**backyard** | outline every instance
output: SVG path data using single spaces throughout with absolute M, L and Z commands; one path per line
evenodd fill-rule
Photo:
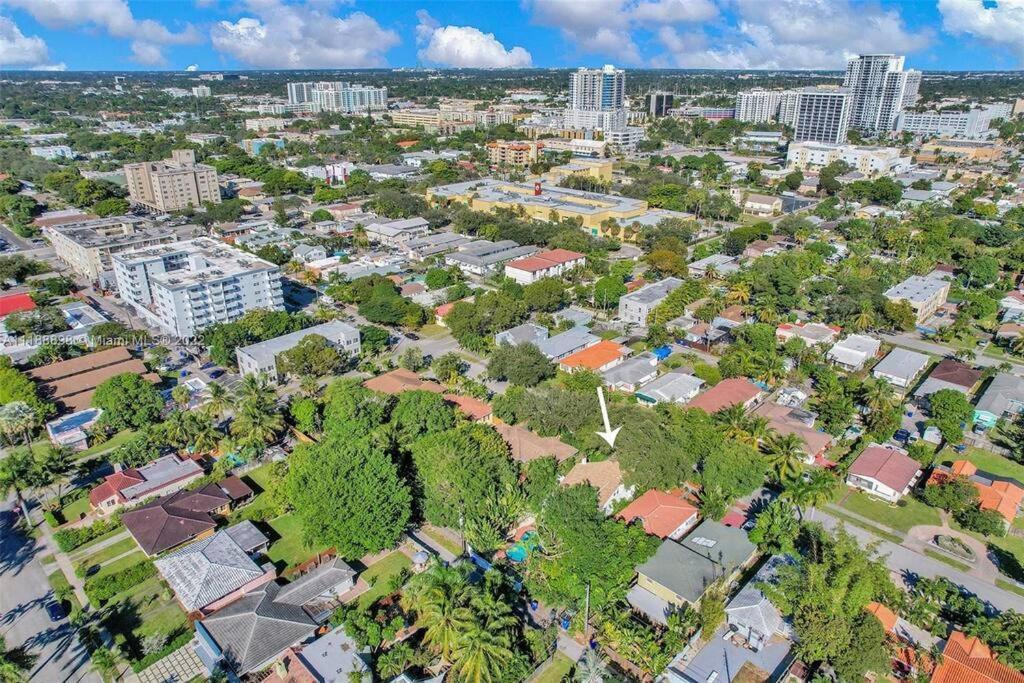
M 188 621 L 185 613 L 175 600 L 172 592 L 158 575 L 150 578 L 129 590 L 114 596 L 110 603 L 114 608 L 110 610 L 105 622 L 117 643 L 127 643 L 136 660 L 142 657 L 141 647 L 143 639 L 149 636 L 162 636 L 167 643 L 188 628 Z
M 281 573 L 292 567 L 296 566 L 309 559 L 326 548 L 310 548 L 305 545 L 301 525 L 301 520 L 295 514 L 286 514 L 269 521 L 268 524 L 276 537 L 270 543 L 267 556 Z
M 556 651 L 553 657 L 545 663 L 532 680 L 535 683 L 559 683 L 564 680 L 573 667 L 573 663 L 571 659 L 561 652 Z
M 360 575 L 360 579 L 370 584 L 370 588 L 358 598 L 359 608 L 365 609 L 384 596 L 391 592 L 390 582 L 405 569 L 411 566 L 411 559 L 401 551 L 396 550 L 369 567 Z
M 939 455 L 940 461 L 947 465 L 956 460 L 967 460 L 973 463 L 981 471 L 998 476 L 1012 478 L 1024 483 L 1024 465 L 992 452 L 970 446 L 964 453 L 959 454 L 949 449 L 943 450 Z
M 135 436 L 136 432 L 129 429 L 117 433 L 107 440 L 101 443 L 95 444 L 84 450 L 74 453 L 75 460 L 83 460 L 114 449 L 123 444 Z

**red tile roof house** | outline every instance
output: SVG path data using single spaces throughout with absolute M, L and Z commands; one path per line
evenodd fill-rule
M 699 395 L 688 404 L 688 408 L 699 408 L 710 414 L 735 405 L 742 405 L 746 408 L 753 406 L 764 392 L 757 385 L 745 378 L 730 378 L 722 381 L 702 394 Z
M 561 480 L 561 485 L 567 487 L 584 484 L 597 489 L 599 506 L 606 515 L 611 514 L 615 502 L 622 500 L 627 500 L 633 495 L 634 487 L 627 487 L 624 483 L 622 472 L 618 462 L 614 460 L 607 460 L 596 462 L 579 462 Z
M 556 249 L 548 251 L 541 252 L 529 257 L 508 262 L 505 266 L 505 276 L 511 278 L 520 284 L 529 284 L 546 277 L 559 277 L 566 272 L 585 263 L 585 255 L 581 253 L 562 249 Z
M 699 516 L 698 509 L 679 494 L 668 493 L 652 489 L 638 497 L 618 513 L 617 517 L 628 524 L 638 519 L 642 524 L 645 532 L 663 539 L 670 538 L 676 541 L 697 523 Z
M 10 314 L 14 313 L 30 311 L 35 309 L 36 305 L 33 299 L 26 293 L 16 293 L 3 296 L 0 296 L 0 318 L 4 317 Z
M 776 330 L 776 338 L 781 344 L 794 337 L 803 340 L 807 346 L 813 347 L 822 344 L 830 344 L 835 342 L 842 329 L 837 326 L 831 326 L 815 322 L 806 323 L 781 323 Z
M 213 535 L 217 525 L 214 515 L 220 517 L 228 514 L 238 499 L 232 494 L 240 488 L 236 484 L 230 487 L 224 486 L 223 482 L 211 483 L 195 491 L 182 490 L 143 506 L 125 512 L 122 516 L 122 522 L 143 551 L 150 557 Z
M 148 498 L 172 494 L 204 475 L 203 468 L 191 459 L 180 459 L 175 455 L 167 455 L 139 468 L 117 469 L 89 492 L 90 510 L 102 515 L 108 514 L 126 506 L 137 504 Z
M 573 372 L 577 370 L 588 370 L 598 373 L 604 372 L 620 364 L 630 352 L 628 348 L 609 340 L 602 340 L 594 345 L 566 356 L 559 361 L 559 368 L 566 372 Z
M 846 482 L 849 486 L 863 490 L 872 495 L 894 503 L 907 494 L 920 477 L 921 473 L 918 463 L 907 455 L 906 451 L 895 447 L 870 444 L 854 462 L 849 469 Z
M 937 667 L 932 674 L 931 683 L 1024 683 L 1024 674 L 998 661 L 989 647 L 976 637 L 970 637 L 960 631 L 953 631 L 946 642 Z
M 786 435 L 793 434 L 799 437 L 803 443 L 803 449 L 807 457 L 805 463 L 809 465 L 831 468 L 837 464 L 823 457 L 834 441 L 829 434 L 813 428 L 813 421 L 809 423 L 798 419 L 803 415 L 809 415 L 804 411 L 788 407 L 772 402 L 767 402 L 754 410 L 754 413 L 767 419 L 771 428 L 780 434 Z

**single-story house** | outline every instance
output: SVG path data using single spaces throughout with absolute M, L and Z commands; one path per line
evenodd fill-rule
M 690 401 L 689 407 L 699 408 L 710 414 L 735 405 L 741 405 L 745 408 L 749 408 L 756 403 L 763 393 L 762 389 L 746 378 L 730 378 L 722 381 Z
M 391 395 L 396 395 L 405 391 L 420 390 L 436 393 L 444 393 L 444 388 L 436 382 L 421 379 L 415 372 L 402 368 L 399 368 L 369 379 L 363 382 L 363 386 L 370 390 Z
M 490 405 L 484 401 L 469 396 L 448 393 L 443 396 L 448 403 L 453 404 L 460 413 L 472 421 L 477 423 L 490 424 L 493 422 L 493 410 Z
M 193 460 L 187 458 L 182 459 L 173 454 L 158 458 L 152 462 L 138 468 L 121 468 L 120 464 L 116 464 L 114 473 L 106 476 L 102 482 L 89 491 L 90 510 L 100 514 L 108 514 L 126 505 L 133 505 L 151 497 L 168 495 L 182 489 L 193 481 L 203 476 L 203 468 Z
M 594 344 L 561 358 L 559 362 L 559 369 L 570 373 L 579 370 L 587 370 L 599 373 L 605 372 L 621 364 L 630 352 L 628 348 L 609 340 L 601 340 Z
M 74 451 L 87 450 L 89 443 L 90 429 L 97 424 L 103 412 L 100 408 L 88 408 L 65 416 L 46 423 L 46 430 L 51 443 L 58 447 L 67 448 Z
M 903 450 L 892 446 L 883 446 L 871 443 L 861 454 L 850 467 L 846 481 L 848 485 L 865 491 L 872 495 L 894 503 L 908 493 L 921 475 L 920 465 Z
M 646 352 L 635 357 L 628 359 L 604 372 L 602 376 L 606 385 L 613 390 L 630 393 L 635 392 L 642 385 L 648 383 L 657 377 L 658 372 L 657 368 L 658 360 L 652 353 Z
M 1010 322 L 1018 320 L 1024 320 L 1024 291 L 1016 290 L 1010 292 L 1000 300 L 998 305 L 1001 313 L 1000 320 L 1004 322 Z
M 859 371 L 871 359 L 877 355 L 881 345 L 879 340 L 865 335 L 853 334 L 833 345 L 826 355 L 828 359 L 847 371 Z
M 301 244 L 292 249 L 292 259 L 303 264 L 328 258 L 326 250 L 322 245 Z
M 538 345 L 544 340 L 548 339 L 549 332 L 547 328 L 533 323 L 525 323 L 496 334 L 494 340 L 496 347 L 504 344 L 515 346 L 528 343 Z
M 783 323 L 777 326 L 776 335 L 778 342 L 783 344 L 792 338 L 800 338 L 809 348 L 822 344 L 830 344 L 835 342 L 842 328 L 815 322 L 807 323 Z
M 259 566 L 251 559 L 254 553 L 265 551 L 269 541 L 249 520 L 240 523 L 222 530 L 209 537 L 185 546 L 154 562 L 157 569 L 173 591 L 186 613 L 202 610 L 209 614 L 275 578 L 277 570 L 270 564 Z
M 306 645 L 287 648 L 275 664 L 270 675 L 263 679 L 263 683 L 347 683 L 355 673 L 367 674 L 369 670 L 370 654 L 366 652 L 360 652 L 356 643 L 340 626 Z
M 999 661 L 988 645 L 976 637 L 968 636 L 962 632 L 954 630 L 947 639 L 937 666 L 932 672 L 931 683 L 956 683 L 970 681 L 990 683 L 1024 683 L 1024 674 Z
M 576 353 L 592 347 L 603 340 L 594 335 L 585 327 L 575 327 L 545 339 L 539 340 L 536 344 L 539 350 L 548 358 L 553 361 L 559 361 Z
M 1024 412 L 1024 378 L 1006 373 L 999 373 L 994 376 L 977 401 L 974 412 L 974 422 L 985 428 L 992 428 L 999 419 L 1012 420 Z
M 729 602 L 726 606 L 726 620 L 731 632 L 739 635 L 751 649 L 756 651 L 761 649 L 776 636 L 792 640 L 793 633 L 791 624 L 784 618 L 779 610 L 764 594 L 760 587 L 764 584 L 771 584 L 776 581 L 779 568 L 793 562 L 787 556 L 772 556 Z
M 579 462 L 561 480 L 561 485 L 567 487 L 583 484 L 594 487 L 598 493 L 598 505 L 606 514 L 610 514 L 614 503 L 620 500 L 625 500 L 632 496 L 633 488 L 625 486 L 621 469 L 617 461 L 613 460 L 606 460 L 597 462 Z
M 1021 506 L 1024 501 L 1024 484 L 1012 478 L 1002 477 L 978 470 L 977 466 L 966 460 L 953 461 L 950 466 L 936 465 L 927 483 L 931 485 L 940 483 L 952 477 L 964 477 L 974 485 L 979 495 L 979 508 L 983 510 L 994 510 L 1004 518 L 1008 529 L 1019 515 Z
M 706 277 L 709 271 L 715 272 L 718 276 L 724 276 L 738 271 L 740 268 L 737 258 L 723 254 L 713 254 L 709 256 L 691 263 L 687 265 L 689 277 Z
M 662 403 L 669 403 L 684 404 L 697 396 L 704 381 L 694 376 L 680 372 L 668 372 L 644 385 L 636 392 L 636 396 L 641 403 L 655 404 Z
M 679 539 L 698 522 L 699 509 L 684 498 L 679 492 L 671 493 L 651 489 L 637 498 L 615 516 L 628 524 L 637 520 L 641 522 L 646 533 L 664 539 Z
M 493 426 L 509 446 L 511 457 L 516 461 L 524 464 L 539 458 L 550 456 L 561 462 L 577 454 L 578 450 L 555 437 L 543 437 L 524 427 L 500 422 Z
M 930 364 L 930 358 L 926 355 L 913 351 L 896 347 L 872 368 L 872 376 L 878 379 L 883 379 L 887 381 L 894 387 L 901 390 L 905 390 L 909 388 L 917 377 Z
M 817 415 L 803 409 L 770 402 L 766 402 L 755 409 L 754 413 L 767 419 L 770 427 L 779 434 L 787 435 L 792 434 L 800 438 L 803 443 L 802 447 L 805 453 L 805 463 L 829 468 L 835 464 L 825 459 L 825 454 L 834 441 L 829 434 L 813 428 Z
M 926 379 L 914 392 L 914 397 L 926 403 L 928 396 L 942 389 L 952 389 L 968 396 L 981 377 L 982 372 L 953 359 L 943 359 L 932 370 Z

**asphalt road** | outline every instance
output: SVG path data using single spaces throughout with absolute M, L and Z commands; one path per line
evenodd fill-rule
M 7 500 L 0 514 L 0 632 L 5 637 L 7 648 L 24 647 L 37 658 L 30 674 L 31 680 L 47 683 L 87 682 L 100 683 L 100 678 L 90 669 L 88 656 L 79 642 L 74 629 L 66 619 L 58 623 L 51 622 L 44 605 L 52 598 L 52 592 L 38 557 L 41 548 L 35 541 L 16 532 L 13 527 L 15 517 Z
M 912 333 L 902 333 L 898 334 L 880 334 L 881 339 L 891 344 L 916 351 L 943 356 L 952 356 L 956 349 L 925 340 Z M 973 363 L 983 367 L 997 367 L 1004 362 L 1009 362 L 1015 374 L 1024 376 L 1024 365 L 998 358 L 987 356 L 982 353 L 976 353 Z

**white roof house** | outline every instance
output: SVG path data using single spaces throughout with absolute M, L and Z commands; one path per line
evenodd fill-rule
M 872 369 L 872 375 L 878 379 L 885 379 L 895 387 L 902 389 L 908 388 L 916 377 L 929 365 L 930 359 L 927 355 L 901 348 L 895 348 Z
M 827 358 L 841 367 L 848 370 L 853 371 L 861 369 L 869 359 L 875 356 L 879 351 L 881 344 L 880 340 L 864 335 L 853 334 L 847 337 L 836 344 L 828 351 Z
M 788 638 L 792 638 L 792 627 L 784 619 L 778 608 L 767 598 L 758 586 L 764 583 L 773 583 L 780 567 L 792 562 L 785 556 L 774 556 L 767 562 L 758 571 L 729 602 L 725 608 L 727 622 L 731 630 L 741 635 L 754 650 L 759 649 L 776 635 Z
M 334 320 L 325 323 L 284 335 L 265 341 L 236 349 L 236 356 L 240 373 L 246 375 L 263 373 L 272 378 L 278 378 L 276 360 L 279 355 L 295 347 L 309 335 L 318 335 L 323 337 L 343 354 L 355 355 L 359 353 L 360 345 L 360 333 L 358 329 L 340 320 Z
M 669 372 L 644 385 L 637 391 L 636 396 L 641 402 L 653 404 L 664 403 L 673 403 L 682 404 L 687 402 L 696 396 L 705 382 L 695 376 L 679 372 Z

